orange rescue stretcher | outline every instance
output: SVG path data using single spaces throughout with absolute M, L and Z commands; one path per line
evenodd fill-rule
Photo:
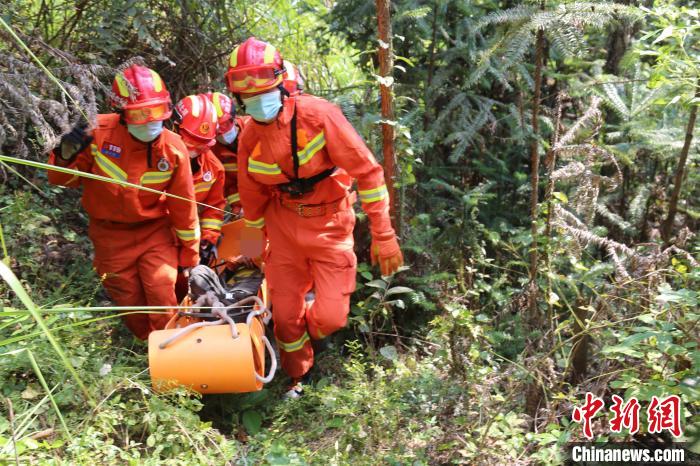
M 229 306 L 213 307 L 212 312 L 219 320 L 203 321 L 196 309 L 176 313 L 164 330 L 155 331 L 150 334 L 148 342 L 149 352 L 149 365 L 154 391 L 164 392 L 176 387 L 185 387 L 204 394 L 256 392 L 273 379 L 277 365 L 275 354 L 270 342 L 265 333 L 265 325 L 271 317 L 267 304 L 268 299 L 264 280 L 257 296 L 249 296 Z M 226 260 L 240 255 L 241 238 L 246 236 L 242 219 L 223 225 L 221 243 L 218 249 L 219 260 Z M 188 295 L 181 304 L 184 308 L 193 305 Z M 270 359 L 269 371 L 265 376 L 266 352 Z

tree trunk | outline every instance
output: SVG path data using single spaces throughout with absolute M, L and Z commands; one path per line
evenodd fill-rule
M 531 184 L 530 214 L 531 218 L 531 232 L 532 242 L 530 250 L 530 266 L 529 275 L 530 283 L 529 308 L 530 312 L 529 321 L 533 323 L 537 316 L 537 285 L 538 251 L 537 236 L 538 200 L 539 170 L 540 160 L 538 139 L 539 133 L 539 124 L 538 120 L 541 95 L 542 76 L 544 45 L 544 31 L 540 29 L 537 33 L 535 57 L 535 69 L 534 90 L 532 104 L 532 117 L 531 121 L 532 131 L 532 138 L 530 146 Z
M 435 57 L 435 49 L 437 37 L 437 31 L 438 1 L 435 0 L 433 6 L 432 35 L 428 53 L 429 57 L 428 72 L 424 96 L 425 110 L 423 118 L 423 130 L 426 132 L 429 126 L 431 113 L 429 103 L 429 95 L 434 73 Z
M 538 254 L 538 237 L 537 233 L 538 203 L 539 169 L 540 162 L 538 138 L 539 134 L 539 125 L 538 120 L 541 95 L 543 59 L 544 51 L 544 30 L 538 29 L 536 39 L 534 89 L 532 104 L 532 117 L 531 121 L 532 131 L 530 148 L 531 180 L 531 192 L 530 207 L 532 244 L 530 250 L 529 284 L 527 292 L 528 300 L 528 315 L 526 321 L 526 325 L 529 330 L 534 330 L 540 327 L 540 318 L 538 310 L 538 286 L 537 282 Z M 537 416 L 542 400 L 543 394 L 536 380 L 532 380 L 526 388 L 525 397 L 525 410 L 532 418 L 531 429 L 535 428 Z M 537 351 L 542 342 L 540 340 L 539 344 L 535 343 L 532 351 Z M 544 10 L 545 5 L 544 0 L 540 1 L 540 9 Z
M 670 239 L 677 210 L 678 199 L 680 195 L 685 168 L 692 141 L 698 110 L 698 106 L 695 102 L 691 108 L 690 114 L 686 130 L 684 145 L 681 152 L 674 179 L 674 186 L 670 201 L 668 215 L 662 227 L 662 238 L 666 243 Z M 700 77 L 696 84 L 695 98 L 700 100 Z
M 641 24 L 641 22 L 636 22 L 632 24 L 622 23 L 615 26 L 608 37 L 606 50 L 608 51 L 605 64 L 603 69 L 605 73 L 619 75 L 619 66 L 621 61 L 628 49 L 631 42 L 632 38 L 639 28 L 638 23 Z M 619 3 L 626 5 L 632 5 L 637 6 L 638 2 L 635 0 L 624 0 Z
M 588 307 L 581 304 L 575 306 L 574 311 L 576 318 L 574 319 L 573 332 L 574 335 L 568 370 L 569 372 L 569 382 L 577 386 L 584 378 L 588 369 L 589 361 L 589 350 L 591 342 L 591 336 L 585 333 L 583 325 L 589 317 Z
M 547 277 L 547 286 L 546 293 L 548 297 L 551 293 L 552 289 L 550 267 L 551 231 L 553 210 L 554 206 L 552 200 L 554 189 L 554 181 L 552 174 L 556 165 L 556 154 L 555 147 L 559 141 L 563 102 L 564 97 L 561 91 L 557 95 L 554 131 L 550 148 L 547 152 L 545 159 L 545 168 L 547 179 L 547 188 L 546 186 L 543 202 L 547 207 L 544 236 L 545 238 L 545 245 L 543 251 L 543 260 Z M 548 319 L 552 322 L 553 314 L 553 307 L 548 298 Z
M 382 80 L 380 84 L 381 104 L 382 119 L 385 121 L 382 125 L 384 171 L 390 205 L 390 214 L 397 232 L 401 232 L 397 206 L 399 205 L 394 188 L 394 180 L 396 172 L 395 165 L 394 125 L 389 123 L 394 121 L 393 95 L 392 91 L 393 85 L 393 66 L 392 33 L 390 12 L 391 0 L 376 0 L 379 42 L 378 53 L 380 73 Z

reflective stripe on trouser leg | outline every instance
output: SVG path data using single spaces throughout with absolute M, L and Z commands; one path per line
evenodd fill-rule
M 310 285 L 310 276 L 304 258 L 291 259 L 296 249 L 289 247 L 281 248 L 277 247 L 268 255 L 265 272 L 268 282 L 273 309 L 274 330 L 280 352 L 282 369 L 291 377 L 301 377 L 313 366 L 313 353 L 306 330 L 304 296 Z
M 331 332 L 344 325 L 348 311 L 349 294 L 354 287 L 354 276 L 355 258 L 351 251 L 353 246 L 352 231 L 355 219 L 352 210 L 311 218 L 304 218 L 272 201 L 265 212 L 270 249 L 265 271 L 271 292 L 276 338 L 282 342 L 291 343 L 301 338 L 310 329 L 310 338 L 319 338 L 318 329 Z M 300 350 L 292 352 L 281 351 L 282 368 L 292 377 L 300 377 L 313 366 L 313 350 L 308 340 Z M 321 324 L 309 323 L 304 301 L 305 294 L 313 287 L 318 301 L 321 289 L 321 308 L 325 310 L 319 313 Z M 345 272 L 339 282 L 328 275 L 338 272 L 338 266 Z M 329 303 L 339 291 L 330 289 L 338 286 L 342 287 L 338 303 Z M 326 263 L 328 267 L 317 266 L 318 277 L 313 275 L 315 261 Z

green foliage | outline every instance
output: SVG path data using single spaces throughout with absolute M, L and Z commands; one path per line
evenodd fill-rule
M 401 245 L 410 268 L 389 279 L 361 262 L 347 329 L 332 338 L 330 350 L 318 357 L 314 379 L 301 400 L 282 404 L 283 379 L 255 394 L 199 397 L 181 392 L 161 397 L 147 387 L 145 344 L 133 341 L 111 315 L 95 310 L 66 311 L 66 305 L 93 306 L 102 301 L 98 279 L 90 267 L 84 215 L 74 194 L 45 186 L 43 177 L 23 168 L 12 172 L 1 166 L 0 211 L 3 257 L 28 290 L 97 404 L 90 408 L 36 325 L 4 284 L 0 296 L 0 391 L 14 405 L 15 421 L 0 417 L 0 462 L 12 462 L 15 450 L 24 464 L 104 464 L 561 464 L 561 446 L 581 438 L 580 425 L 570 422 L 571 409 L 587 390 L 604 397 L 678 394 L 683 398 L 689 442 L 698 416 L 697 290 L 698 286 L 698 172 L 694 139 L 673 246 L 659 241 L 659 225 L 667 207 L 665 189 L 670 182 L 698 75 L 697 8 L 665 1 L 650 10 L 606 2 L 525 2 L 392 1 L 396 147 L 402 220 Z M 74 97 L 92 112 L 98 111 L 114 67 L 137 54 L 162 73 L 175 98 L 200 90 L 221 89 L 226 58 L 233 45 L 251 33 L 276 44 L 306 74 L 307 90 L 337 102 L 376 154 L 381 146 L 374 2 L 367 0 L 280 2 L 120 0 L 110 3 L 12 2 L 0 14 Z M 33 158 L 77 116 L 58 88 L 4 34 L 0 47 L 0 141 L 4 148 Z M 529 219 L 528 148 L 536 136 L 546 164 L 540 188 L 546 195 L 536 219 Z M 532 134 L 533 40 L 541 29 L 546 39 L 539 135 Z M 535 246 L 545 253 L 539 265 L 538 327 L 529 314 L 528 252 Z M 604 74 L 602 65 L 622 43 L 619 75 Z M 532 387 L 543 396 L 533 413 L 527 403 Z M 365 241 L 366 216 L 358 224 L 358 255 Z M 26 110 L 39 98 L 42 118 Z M 537 243 L 530 235 L 530 220 L 540 229 Z

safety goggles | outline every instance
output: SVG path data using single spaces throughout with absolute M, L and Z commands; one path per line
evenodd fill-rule
M 270 87 L 274 85 L 280 81 L 280 77 L 286 70 L 276 68 L 275 65 L 270 65 L 247 69 L 239 70 L 233 69 L 229 70 L 225 75 L 228 87 L 231 92 L 243 92 L 252 89 L 260 89 Z
M 170 104 L 166 102 L 165 103 L 157 104 L 150 106 L 146 106 L 137 108 L 127 109 L 124 110 L 124 118 L 127 123 L 132 124 L 143 124 L 148 122 L 166 119 L 170 111 Z

